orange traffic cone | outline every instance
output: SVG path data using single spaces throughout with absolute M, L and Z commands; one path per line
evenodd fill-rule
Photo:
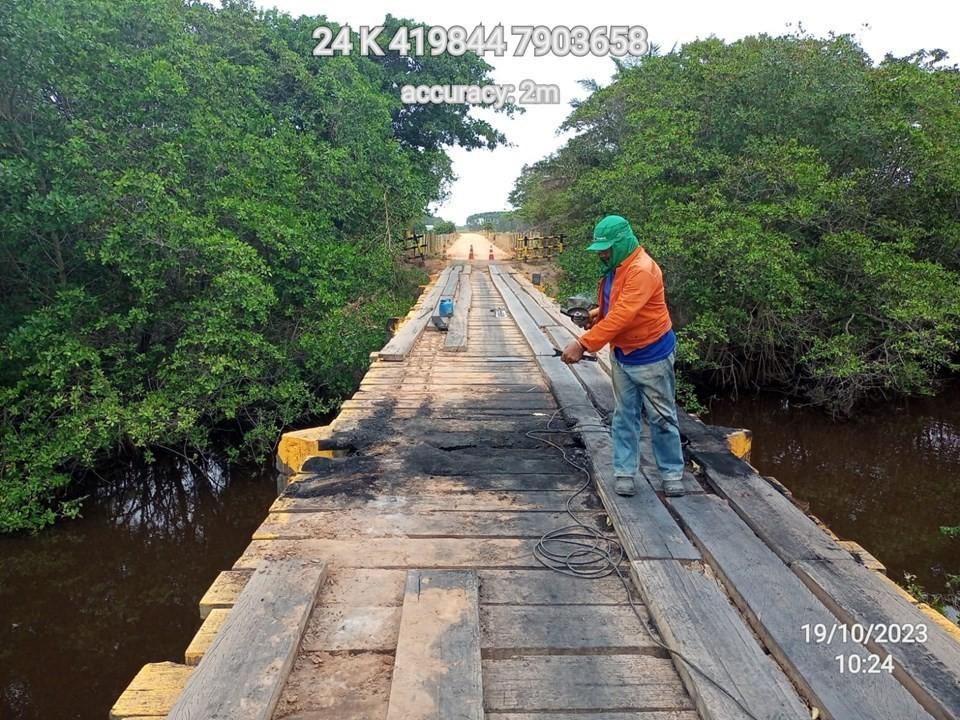
M 494 256 L 494 250 L 492 245 L 491 244 L 489 251 L 489 255 L 487 259 L 491 261 L 495 259 Z
M 474 259 L 474 249 L 472 244 L 470 245 L 469 254 L 469 259 L 472 260 Z

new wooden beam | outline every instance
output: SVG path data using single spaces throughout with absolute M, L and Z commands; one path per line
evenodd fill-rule
M 387 716 L 387 720 L 484 720 L 480 646 L 478 580 L 475 572 L 412 570 L 408 573 Z
M 468 321 L 472 300 L 472 274 L 468 272 L 469 266 L 459 274 L 459 290 L 454 309 L 454 313 L 444 340 L 443 350 L 449 352 L 462 352 L 467 349 L 468 341 Z

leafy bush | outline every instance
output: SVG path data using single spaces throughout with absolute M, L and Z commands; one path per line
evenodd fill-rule
M 433 232 L 439 234 L 447 234 L 456 232 L 456 225 L 451 221 L 442 221 L 433 226 Z
M 230 0 L 220 10 L 193 0 L 6 0 L 0 7 L 0 272 L 0 353 L 0 532 L 39 527 L 77 506 L 65 500 L 72 477 L 117 450 L 162 447 L 204 449 L 218 430 L 233 428 L 245 434 L 244 451 L 263 453 L 271 448 L 280 429 L 324 413 L 351 391 L 371 349 L 384 343 L 386 318 L 406 313 L 423 278 L 397 264 L 396 232 L 442 195 L 451 176 L 446 146 L 497 146 L 503 136 L 458 106 L 404 107 L 395 88 L 408 77 L 463 83 L 486 82 L 489 66 L 473 55 L 406 60 L 389 51 L 383 58 L 312 56 L 312 31 L 323 18 L 295 17 Z
M 571 238 L 559 261 L 564 271 L 563 294 L 594 288 L 599 265 L 584 249 L 595 222 L 605 214 L 623 214 L 664 270 L 670 304 L 679 333 L 683 374 L 704 386 L 782 388 L 842 415 L 872 396 L 929 392 L 937 376 L 956 367 L 960 322 L 960 152 L 960 75 L 937 50 L 873 64 L 851 37 L 759 36 L 728 44 L 716 39 L 693 42 L 665 55 L 651 55 L 620 68 L 613 82 L 578 105 L 562 126 L 577 133 L 561 150 L 527 168 L 517 181 L 511 199 L 528 223 L 564 232 Z

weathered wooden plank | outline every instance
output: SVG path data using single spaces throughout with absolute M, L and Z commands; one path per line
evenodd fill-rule
M 483 326 L 470 329 L 470 338 L 483 341 L 478 345 L 499 345 L 522 346 L 524 341 L 522 333 L 514 328 L 510 327 L 493 328 L 492 326 Z
M 505 537 L 518 538 L 538 538 L 549 531 L 570 524 L 569 514 L 563 513 L 535 512 L 456 512 L 384 513 L 358 509 L 338 512 L 292 513 L 271 513 L 252 536 L 254 540 L 322 538 L 404 537 L 415 538 L 446 537 L 483 538 Z M 605 514 L 580 515 L 581 522 L 591 523 L 598 529 L 603 529 Z
M 473 475 L 541 475 L 554 474 L 575 476 L 578 470 L 553 453 L 547 454 L 544 450 L 515 448 L 499 448 L 495 450 L 479 447 L 458 448 L 446 450 L 422 443 L 403 446 L 389 447 L 387 454 L 354 456 L 335 460 L 328 458 L 311 458 L 304 463 L 302 472 L 334 475 L 354 473 L 391 473 L 464 476 Z
M 549 356 L 536 356 L 541 371 L 562 410 L 562 416 L 571 426 L 575 425 L 582 430 L 608 430 L 606 426 L 587 395 L 581 383 L 570 369 L 559 357 Z M 555 422 L 555 427 L 560 425 Z
M 201 663 L 190 677 L 182 694 L 169 713 L 172 720 L 191 720 L 195 718 L 234 720 L 253 718 L 270 719 L 279 699 L 284 683 L 296 656 L 296 650 L 325 572 L 325 563 L 284 559 L 261 564 L 243 590 Z
M 462 392 L 462 397 L 473 397 L 538 393 L 547 393 L 549 389 L 544 382 L 537 379 L 528 379 L 524 382 L 508 383 L 479 383 L 461 382 L 462 378 L 456 376 L 452 381 L 446 378 L 426 379 L 378 379 L 374 382 L 362 382 L 357 392 L 374 393 L 387 397 L 401 395 L 406 396 L 435 396 L 442 397 L 449 396 L 453 387 Z
M 830 643 L 818 643 L 804 637 L 803 626 L 821 623 L 827 628 L 836 626 L 838 620 L 722 500 L 710 494 L 671 499 L 671 504 L 694 536 L 711 565 L 722 576 L 725 585 L 754 628 L 794 682 L 815 706 L 823 709 L 830 717 L 869 720 L 884 717 L 928 719 L 929 715 L 893 676 L 884 673 L 841 674 L 836 656 L 857 657 L 864 668 L 870 667 L 869 650 L 839 635 Z
M 455 296 L 459 283 L 460 275 L 462 271 L 463 265 L 458 264 L 450 266 L 451 270 L 444 285 L 439 299 L 445 297 L 453 298 Z
M 544 308 L 533 300 L 521 287 L 515 278 L 511 273 L 498 269 L 499 276 L 511 290 L 517 298 L 523 305 L 535 323 L 542 328 L 556 324 L 556 322 Z
M 546 383 L 539 381 L 539 369 L 535 376 L 520 374 L 505 379 L 494 375 L 486 376 L 454 377 L 432 377 L 422 378 L 414 376 L 406 378 L 386 379 L 376 379 L 360 386 L 359 391 L 366 393 L 382 393 L 389 392 L 430 394 L 441 395 L 449 392 L 451 387 L 459 387 L 464 389 L 464 398 L 472 398 L 505 396 L 510 397 L 518 394 L 541 393 L 548 389 Z
M 189 666 L 196 666 L 210 646 L 229 614 L 230 609 L 218 608 L 210 611 L 208 615 L 186 649 L 184 656 L 184 663 Z
M 424 352 L 411 357 L 404 363 L 403 367 L 432 366 L 452 368 L 473 364 L 494 364 L 498 367 L 508 368 L 513 367 L 519 367 L 530 363 L 531 357 L 529 351 L 522 355 L 485 356 L 481 359 L 472 358 L 469 354 L 462 354 L 438 357 L 430 352 Z M 388 363 L 382 366 L 387 367 Z
M 701 465 L 710 484 L 728 500 L 737 513 L 831 610 L 845 622 L 886 627 L 927 624 L 932 635 L 926 643 L 890 643 L 872 646 L 873 651 L 892 654 L 896 663 L 895 675 L 930 713 L 938 717 L 960 716 L 960 647 L 942 630 L 927 622 L 925 616 L 880 577 L 853 561 L 845 548 L 824 531 L 749 465 L 729 452 L 724 441 L 691 416 L 681 417 L 681 428 L 688 440 L 691 452 Z
M 383 361 L 401 361 L 407 356 L 428 323 L 442 292 L 453 266 L 447 266 L 441 273 L 434 285 L 426 293 L 419 303 L 418 313 L 404 322 L 397 333 L 378 353 L 379 359 Z
M 427 353 L 422 355 L 411 356 L 407 361 L 392 368 L 386 363 L 376 365 L 371 369 L 383 374 L 387 374 L 391 371 L 398 373 L 413 370 L 442 372 L 469 369 L 494 372 L 506 372 L 530 369 L 532 356 L 528 353 L 520 355 L 488 355 L 481 357 L 475 357 L 467 353 L 460 353 L 455 355 L 437 356 Z
M 809 717 L 809 712 L 781 670 L 764 651 L 729 600 L 717 581 L 698 563 L 685 563 L 669 560 L 642 560 L 631 563 L 631 573 L 664 642 L 691 660 L 747 708 L 754 717 L 763 720 L 804 720 Z M 699 672 L 690 669 L 682 659 L 676 658 L 674 662 L 683 679 L 703 720 L 749 720 L 739 706 Z
M 476 429 L 478 437 L 494 433 L 501 436 L 518 434 L 522 437 L 526 431 L 541 430 L 546 426 L 547 417 L 539 416 L 529 416 L 516 418 L 502 419 L 487 417 L 477 419 L 453 418 L 390 418 L 391 427 L 396 429 L 396 437 L 421 437 L 423 442 L 429 442 L 439 447 L 444 446 L 428 439 L 431 434 L 437 437 L 469 433 Z M 371 420 L 368 418 L 343 415 L 334 422 L 335 434 L 344 434 L 364 429 Z M 571 436 L 573 433 L 563 433 L 567 426 L 561 417 L 553 423 L 557 434 Z M 455 443 L 456 444 L 484 444 L 481 442 Z M 542 436 L 553 439 L 549 432 Z M 350 443 L 348 435 L 343 441 Z
M 523 384 L 528 380 L 540 381 L 539 370 L 534 362 L 512 363 L 488 363 L 472 359 L 457 365 L 411 365 L 403 364 L 388 370 L 377 369 L 366 374 L 364 379 L 400 379 L 426 381 L 478 380 L 491 378 L 499 380 L 504 384 Z
M 392 407 L 388 404 L 380 403 L 363 403 L 358 406 L 342 410 L 341 415 L 346 413 L 351 417 L 367 420 L 376 419 L 397 419 L 434 418 L 440 420 L 462 420 L 466 417 L 475 418 L 479 421 L 502 419 L 528 419 L 538 417 L 547 418 L 551 413 L 549 408 L 540 409 L 532 408 L 525 409 L 517 408 L 479 408 L 467 412 L 466 408 L 444 405 L 435 407 L 427 405 L 419 407 Z
M 529 492 L 477 491 L 451 492 L 444 494 L 386 495 L 366 494 L 363 488 L 350 487 L 335 494 L 318 493 L 311 495 L 294 496 L 285 493 L 272 504 L 269 512 L 298 512 L 339 511 L 352 508 L 366 508 L 373 512 L 480 511 L 497 512 L 523 510 L 557 512 L 564 511 L 569 492 Z M 600 503 L 590 494 L 582 493 L 570 505 L 576 510 L 600 508 Z
M 148 663 L 143 666 L 111 708 L 109 716 L 111 720 L 131 720 L 138 717 L 166 717 L 195 668 L 170 662 Z
M 489 342 L 473 347 L 469 347 L 455 357 L 468 361 L 480 362 L 489 358 L 507 358 L 511 360 L 522 359 L 529 356 L 530 351 L 521 338 L 517 339 L 506 339 L 501 342 Z M 436 351 L 431 348 L 418 348 L 411 352 L 410 357 L 412 361 L 433 359 L 436 355 Z
M 396 648 L 402 610 L 398 606 L 346 605 L 318 605 L 310 617 L 301 645 L 301 651 L 315 652 L 326 651 L 384 651 L 391 652 Z
M 491 265 L 490 276 L 492 281 L 503 298 L 505 304 L 535 355 L 553 355 L 553 346 L 541 332 L 534 321 L 525 310 L 516 296 L 499 274 L 499 268 Z
M 531 369 L 518 369 L 503 373 L 484 369 L 465 372 L 444 372 L 435 373 L 411 370 L 407 375 L 384 377 L 377 376 L 368 378 L 361 382 L 358 391 L 365 392 L 386 392 L 392 389 L 398 393 L 416 393 L 445 397 L 451 395 L 455 389 L 462 389 L 465 396 L 479 396 L 498 393 L 503 394 L 532 393 L 545 391 L 546 387 L 539 375 L 539 369 L 535 367 Z
M 512 475 L 490 473 L 482 475 L 430 475 L 419 472 L 394 471 L 390 465 L 374 465 L 370 471 L 313 473 L 303 473 L 293 476 L 289 494 L 301 496 L 323 494 L 330 494 L 339 488 L 346 492 L 348 487 L 354 486 L 365 494 L 380 493 L 387 495 L 401 495 L 455 493 L 473 492 L 479 490 L 507 490 L 511 492 L 526 492 L 571 491 L 581 485 L 583 478 L 573 473 L 523 473 Z
M 567 712 L 575 710 L 634 712 L 661 710 L 692 710 L 692 704 L 677 680 L 670 660 L 649 655 L 546 655 L 483 659 L 484 694 L 486 709 L 495 713 L 511 711 Z
M 471 379 L 456 378 L 453 382 L 464 390 L 465 396 L 469 397 L 486 392 L 493 394 L 502 393 L 535 392 L 547 390 L 546 384 L 535 380 L 529 380 L 518 382 L 502 382 L 497 378 L 481 378 L 475 380 Z M 397 379 L 387 379 L 377 378 L 361 383 L 360 390 L 372 392 L 395 388 L 402 391 L 411 391 L 425 393 L 440 392 L 448 390 L 452 381 L 440 378 L 429 378 L 423 379 L 415 377 Z
M 421 409 L 448 412 L 458 410 L 465 414 L 481 411 L 517 410 L 532 412 L 557 409 L 552 397 L 536 394 L 503 395 L 472 398 L 462 398 L 452 397 L 446 398 L 414 397 L 384 398 L 358 393 L 354 399 L 344 401 L 341 406 L 345 409 L 376 408 L 399 409 Z
M 506 374 L 486 371 L 463 373 L 424 374 L 417 372 L 395 377 L 374 377 L 363 381 L 360 387 L 365 390 L 376 389 L 385 385 L 406 389 L 444 390 L 453 386 L 462 387 L 471 393 L 481 393 L 488 390 L 512 393 L 524 392 L 533 388 L 542 390 L 546 386 L 539 376 L 539 367 L 532 370 L 517 371 Z
M 633 712 L 628 712 L 574 713 L 564 712 L 557 720 L 701 720 L 695 711 L 676 711 Z M 545 720 L 543 713 L 498 713 L 494 715 L 488 715 L 489 720 Z
M 534 541 L 526 539 L 467 539 L 445 538 L 429 539 L 411 538 L 372 538 L 358 540 L 316 539 L 294 540 L 253 540 L 234 564 L 235 569 L 254 568 L 264 560 L 275 561 L 279 558 L 293 558 L 303 560 L 321 557 L 336 567 L 429 568 L 530 567 L 538 564 L 532 553 Z
M 582 479 L 573 475 L 553 474 L 488 474 L 475 476 L 462 474 L 450 475 L 429 475 L 418 473 L 400 477 L 387 466 L 378 466 L 369 472 L 313 474 L 301 474 L 294 476 L 287 490 L 287 495 L 303 497 L 356 491 L 365 496 L 373 494 L 410 496 L 419 494 L 434 495 L 445 493 L 463 493 L 499 490 L 519 493 L 534 492 L 563 491 L 571 492 L 582 484 Z
M 660 654 L 660 649 L 654 644 L 632 608 L 625 605 L 483 605 L 480 612 L 481 624 L 481 646 L 485 652 L 498 650 L 526 654 L 569 650 L 588 651 L 604 650 L 611 653 L 626 654 L 642 652 Z M 646 610 L 638 605 L 644 623 L 648 620 Z
M 534 570 L 522 570 L 504 569 L 479 571 L 481 587 L 480 600 L 482 605 L 502 604 L 517 605 L 621 605 L 627 603 L 627 591 L 621 581 L 614 575 L 596 579 L 574 578 L 542 568 Z M 634 594 L 635 602 L 640 602 L 639 595 Z
M 494 338 L 503 337 L 522 338 L 522 334 L 511 321 L 506 321 L 495 324 L 485 323 L 469 323 L 469 325 L 481 335 Z M 475 308 L 478 315 L 482 309 Z
M 388 709 L 387 720 L 446 720 L 457 717 L 466 720 L 484 720 L 478 609 L 478 581 L 475 573 L 465 572 L 411 570 L 408 575 Z
M 353 400 L 392 403 L 405 403 L 416 406 L 424 404 L 435 405 L 462 405 L 470 403 L 486 403 L 491 407 L 533 407 L 538 409 L 544 406 L 556 407 L 552 395 L 543 387 L 532 386 L 516 390 L 506 390 L 497 387 L 487 388 L 464 388 L 462 393 L 456 392 L 455 386 L 441 386 L 425 390 L 414 390 L 398 387 L 365 388 L 358 390 L 353 397 Z
M 696 438 L 688 434 L 690 453 L 700 465 L 708 482 L 721 496 L 725 498 L 747 524 L 787 563 L 803 559 L 824 559 L 845 560 L 850 557 L 849 553 L 819 527 L 787 498 L 756 473 L 749 465 L 730 453 L 723 441 L 704 430 L 704 435 Z
M 252 573 L 248 571 L 238 571 L 228 570 L 219 573 L 217 577 L 202 597 L 199 603 L 200 618 L 206 618 L 213 609 L 227 609 L 233 607 L 238 596 L 249 580 Z
M 887 571 L 885 566 L 881 562 L 862 546 L 855 541 L 849 540 L 842 540 L 838 543 L 853 556 L 859 564 L 863 565 L 866 569 L 881 573 L 885 575 Z
M 544 431 L 540 429 L 545 424 L 540 417 L 534 417 L 532 422 L 515 422 L 510 424 L 515 426 L 508 431 L 491 428 L 489 420 L 477 422 L 467 421 L 458 424 L 462 428 L 472 425 L 477 429 L 473 431 L 466 429 L 446 429 L 442 427 L 433 427 L 436 423 L 423 422 L 417 419 L 409 420 L 404 419 L 390 425 L 395 431 L 392 437 L 383 438 L 386 442 L 375 447 L 388 447 L 388 443 L 395 445 L 403 444 L 407 438 L 416 437 L 424 443 L 442 450 L 466 449 L 483 447 L 494 451 L 498 449 L 548 449 L 549 445 L 545 440 L 563 446 L 578 446 L 578 442 L 573 434 L 560 431 Z M 456 421 L 445 421 L 447 428 L 456 427 Z
M 847 626 L 859 625 L 872 631 L 866 645 L 873 652 L 881 656 L 892 655 L 895 663 L 895 676 L 934 717 L 946 719 L 960 717 L 960 644 L 943 628 L 929 619 L 886 579 L 849 558 L 845 560 L 799 560 L 791 566 L 813 593 Z M 922 631 L 923 641 L 917 639 Z M 902 641 L 909 634 L 909 642 Z
M 344 402 L 341 407 L 345 410 L 366 412 L 371 414 L 379 413 L 385 416 L 395 413 L 400 417 L 434 416 L 438 417 L 461 418 L 465 416 L 496 417 L 528 417 L 533 413 L 548 413 L 556 407 L 545 401 L 540 403 L 507 401 L 499 402 L 492 400 L 487 400 L 442 403 L 407 401 L 381 401 L 349 400 Z
M 444 350 L 448 352 L 461 352 L 467 348 L 469 335 L 467 323 L 472 303 L 472 275 L 467 273 L 460 274 L 459 292 L 453 315 L 444 342 Z

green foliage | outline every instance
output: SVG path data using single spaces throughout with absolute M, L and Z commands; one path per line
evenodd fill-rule
M 484 229 L 493 232 L 511 232 L 520 230 L 529 227 L 515 211 L 490 211 L 469 215 L 466 220 L 466 228 L 471 229 Z
M 639 239 L 664 268 L 669 299 L 680 339 L 679 359 L 685 376 L 703 386 L 783 388 L 841 415 L 870 397 L 929 392 L 937 375 L 954 368 L 960 341 L 960 104 L 960 71 L 942 66 L 943 52 L 922 52 L 874 65 L 851 37 L 759 36 L 728 44 L 716 39 L 693 42 L 665 55 L 651 55 L 620 69 L 613 82 L 578 105 L 562 127 L 576 133 L 562 149 L 523 171 L 510 198 L 527 223 L 566 233 L 570 240 L 559 261 L 564 273 L 561 295 L 595 288 L 598 263 L 585 249 L 595 222 L 608 213 L 630 218 Z
M 457 231 L 455 223 L 451 221 L 441 221 L 434 225 L 433 230 L 434 233 L 443 234 L 455 233 Z
M 489 67 L 475 56 L 424 58 L 421 68 L 399 63 L 396 58 L 312 57 L 312 31 L 323 18 L 296 18 L 240 0 L 224 1 L 222 10 L 193 0 L 9 0 L 0 5 L 0 333 L 0 532 L 36 528 L 78 510 L 70 494 L 71 478 L 119 449 L 210 447 L 213 432 L 231 429 L 244 433 L 243 453 L 263 454 L 271 448 L 280 429 L 326 412 L 352 390 L 371 350 L 384 342 L 386 318 L 405 314 L 423 277 L 400 266 L 386 228 L 409 224 L 442 195 L 451 175 L 446 146 L 494 146 L 503 140 L 491 127 L 466 117 L 459 108 L 433 106 L 421 112 L 401 105 L 395 85 L 428 75 L 449 82 L 486 82 Z

